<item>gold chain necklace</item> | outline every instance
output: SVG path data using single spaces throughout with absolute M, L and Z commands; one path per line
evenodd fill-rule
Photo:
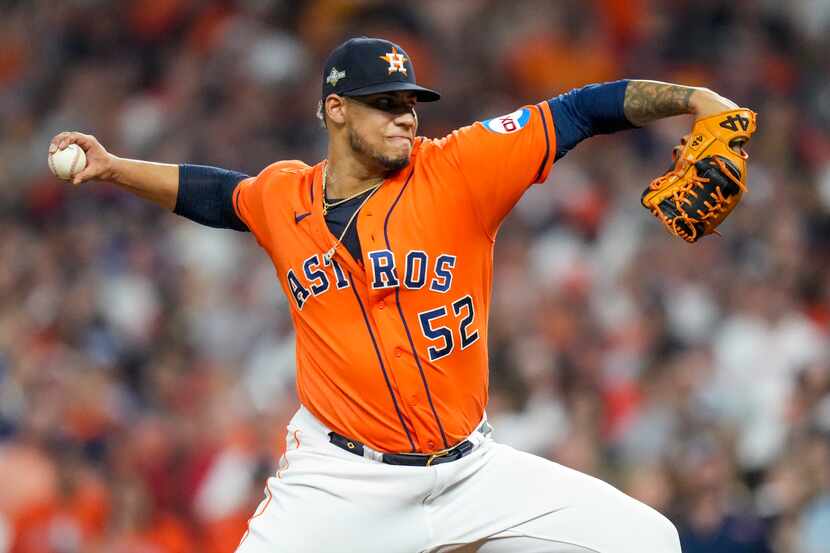
M 383 180 L 380 182 L 356 193 L 346 198 L 330 202 L 326 196 L 327 172 L 327 164 L 323 171 L 322 189 L 323 195 L 323 215 L 325 216 L 330 208 L 336 207 L 345 203 L 367 192 L 376 190 L 383 182 Z
M 326 190 L 327 165 L 323 172 L 322 190 L 323 194 L 323 214 L 325 218 L 328 207 L 334 207 L 352 199 L 368 191 L 371 191 L 354 212 L 349 219 L 340 235 L 333 246 L 329 250 L 323 254 L 323 259 L 325 264 L 330 264 L 337 248 L 342 242 L 348 230 L 360 211 L 379 188 L 384 181 L 381 182 L 345 199 L 329 204 L 325 198 Z

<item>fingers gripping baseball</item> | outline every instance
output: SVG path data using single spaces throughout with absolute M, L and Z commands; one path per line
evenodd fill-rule
M 70 181 L 75 185 L 94 179 L 106 179 L 111 171 L 111 156 L 94 136 L 76 132 L 61 132 L 51 140 L 49 148 L 50 167 L 55 175 Z M 56 169 L 61 169 L 55 162 L 61 152 L 71 146 L 75 145 L 81 149 L 85 155 L 86 165 L 78 164 L 63 168 L 63 172 L 56 172 Z

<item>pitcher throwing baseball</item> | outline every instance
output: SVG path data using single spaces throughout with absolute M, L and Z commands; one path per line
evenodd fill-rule
M 457 551 L 492 553 L 673 553 L 681 550 L 676 530 L 665 517 L 602 481 L 496 442 L 484 414 L 488 396 L 488 327 L 494 242 L 501 222 L 530 184 L 546 182 L 553 163 L 586 137 L 641 126 L 659 118 L 690 113 L 704 129 L 677 154 L 677 167 L 648 188 L 643 203 L 690 242 L 714 230 L 745 189 L 744 144 L 754 130 L 755 114 L 708 90 L 652 81 L 627 80 L 588 86 L 458 130 L 441 139 L 417 137 L 416 103 L 439 100 L 439 93 L 416 84 L 413 62 L 398 44 L 366 37 L 349 40 L 334 50 L 324 65 L 319 114 L 329 136 L 328 158 L 312 166 L 296 160 L 275 162 L 253 177 L 215 167 L 159 164 L 120 158 L 108 153 L 92 136 L 71 132 L 56 135 L 51 152 L 75 142 L 87 152 L 88 166 L 73 179 L 76 184 L 92 179 L 108 180 L 201 224 L 250 232 L 270 257 L 289 303 L 296 332 L 297 392 L 302 405 L 288 426 L 287 450 L 277 474 L 267 480 L 264 499 L 253 514 L 238 553 L 310 552 L 401 553 Z M 690 194 L 701 200 L 697 208 L 686 208 Z M 704 158 L 712 145 L 729 144 Z

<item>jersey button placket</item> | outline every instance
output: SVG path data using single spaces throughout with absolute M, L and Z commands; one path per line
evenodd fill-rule
M 359 240 L 362 246 L 364 259 L 362 270 L 367 289 L 367 314 L 373 323 L 379 348 L 382 353 L 390 382 L 410 432 L 412 440 L 417 444 L 422 443 L 418 436 L 419 431 L 417 419 L 411 406 L 420 403 L 416 395 L 416 401 L 410 402 L 412 385 L 411 378 L 396 360 L 393 344 L 400 343 L 400 338 L 393 334 L 393 329 L 396 328 L 397 314 L 393 306 L 395 305 L 394 289 L 376 290 L 372 288 L 373 279 L 372 264 L 366 252 L 379 248 L 377 238 L 383 238 L 383 217 L 373 217 L 373 210 L 370 204 L 374 202 L 383 202 L 384 190 L 382 186 L 378 193 L 367 203 L 366 211 L 359 213 L 355 224 Z M 387 299 L 390 303 L 390 309 L 386 310 Z

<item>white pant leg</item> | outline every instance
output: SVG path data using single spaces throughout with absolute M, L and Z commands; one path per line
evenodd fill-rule
M 556 514 L 551 514 L 510 529 L 475 543 L 454 549 L 440 550 L 440 552 L 449 551 L 456 553 L 597 553 L 596 550 L 565 542 L 553 540 L 543 537 L 548 534 L 547 526 L 550 522 L 549 518 Z
M 411 553 L 423 550 L 431 539 L 422 502 L 435 483 L 435 472 L 419 467 L 403 467 L 381 464 L 347 452 L 329 443 L 327 429 L 302 408 L 288 426 L 287 451 L 279 471 L 268 480 L 264 499 L 249 522 L 248 530 L 237 549 L 237 553 L 274 553 L 278 552 L 339 553 L 350 551 L 365 553 Z
M 455 549 L 438 550 L 442 553 L 452 551 L 452 553 L 597 553 L 593 550 L 573 545 L 520 535 L 515 535 L 509 530 L 493 537 Z
M 476 549 L 472 549 L 467 553 L 597 553 L 596 551 L 576 545 L 542 539 L 518 534 L 513 536 L 511 531 L 509 530 L 479 544 Z
M 519 541 L 511 543 L 510 537 L 520 537 L 548 541 L 550 546 L 530 550 L 574 553 L 586 550 L 599 553 L 681 553 L 678 535 L 672 523 L 658 512 L 600 480 L 539 457 L 490 441 L 466 458 L 438 466 L 444 486 L 435 498 L 427 503 L 435 537 L 434 551 L 450 551 L 449 544 L 481 544 L 480 551 L 490 553 L 527 551 Z M 490 537 L 494 538 L 490 544 L 481 541 Z

